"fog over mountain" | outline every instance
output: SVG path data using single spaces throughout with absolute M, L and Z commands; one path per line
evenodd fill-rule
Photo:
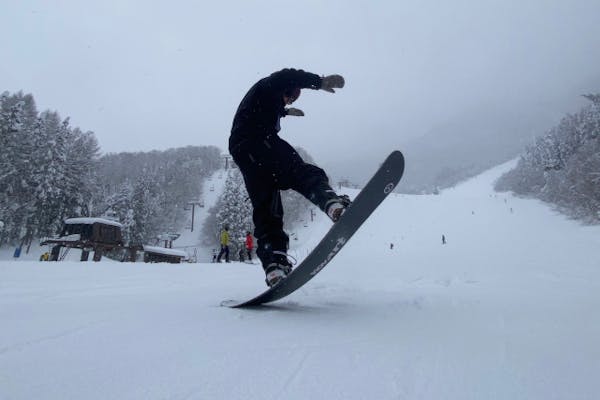
M 529 102 L 509 103 L 499 104 L 492 98 L 438 123 L 425 134 L 415 138 L 398 128 L 396 147 L 404 152 L 407 164 L 405 175 L 398 191 L 412 193 L 431 192 L 437 188 L 448 187 L 477 174 L 488 168 L 516 157 L 524 151 L 526 146 L 532 143 L 535 138 L 544 134 L 567 114 L 574 112 L 587 102 L 581 95 L 600 88 L 600 78 L 583 80 L 571 89 L 556 93 L 551 97 L 544 97 Z M 343 179 L 360 185 L 367 181 L 379 162 L 390 149 L 378 143 L 376 136 L 365 135 L 367 140 L 359 155 L 355 151 L 345 160 L 338 162 L 324 162 L 334 182 Z
M 225 0 L 208 4 L 182 0 L 149 3 L 139 0 L 108 0 L 97 2 L 31 0 L 24 2 L 4 2 L 0 15 L 1 91 L 32 93 L 40 110 L 58 110 L 76 126 L 95 132 L 102 152 L 129 152 L 212 145 L 226 151 L 233 116 L 242 97 L 257 80 L 285 67 L 299 68 L 322 75 L 341 74 L 347 80 L 344 88 L 333 94 L 305 89 L 296 104 L 307 116 L 282 120 L 281 136 L 295 146 L 305 148 L 333 177 L 345 175 L 364 180 L 391 148 L 403 148 L 409 162 L 405 184 L 441 174 L 437 169 L 450 154 L 461 154 L 466 163 L 451 166 L 458 169 L 485 160 L 502 159 L 526 139 L 546 128 L 577 106 L 579 95 L 598 90 L 587 83 L 599 77 L 600 50 L 599 0 L 454 1 L 450 2 L 311 0 L 283 4 L 276 0 L 253 1 Z M 485 141 L 494 131 L 503 137 Z M 473 149 L 474 159 L 463 152 L 466 147 Z

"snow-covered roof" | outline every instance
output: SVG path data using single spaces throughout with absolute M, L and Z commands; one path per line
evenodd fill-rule
M 76 242 L 82 239 L 80 234 L 71 234 L 73 235 L 68 235 L 59 237 L 58 240 L 70 242 Z
M 118 227 L 123 229 L 123 225 L 121 223 L 107 219 L 91 217 L 81 217 L 77 218 L 69 218 L 64 221 L 65 224 L 83 224 L 90 225 L 96 223 L 100 223 L 106 225 L 110 225 Z
M 159 254 L 170 255 L 174 256 L 187 257 L 187 253 L 185 251 L 174 249 L 160 247 L 143 245 L 143 248 L 145 252 L 149 252 Z

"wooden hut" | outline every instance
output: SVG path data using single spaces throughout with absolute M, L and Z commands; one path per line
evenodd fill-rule
M 60 236 L 56 238 L 49 239 L 45 239 L 39 244 L 44 245 L 54 245 L 51 252 L 50 260 L 55 261 L 59 260 L 60 251 L 62 247 L 82 249 L 81 261 L 87 261 L 88 257 L 90 251 L 94 251 L 94 261 L 100 261 L 104 252 L 117 248 L 123 248 L 122 230 L 123 226 L 119 223 L 108 219 L 88 217 L 70 218 L 65 220 Z
M 99 218 L 86 217 L 84 218 L 70 218 L 65 220 L 60 237 L 67 237 L 73 235 L 79 235 L 79 240 L 110 245 L 123 246 L 122 234 L 121 231 L 123 227 L 120 223 L 111 220 Z
M 144 262 L 149 263 L 180 263 L 187 258 L 187 253 L 184 251 L 175 249 L 143 245 L 144 257 Z

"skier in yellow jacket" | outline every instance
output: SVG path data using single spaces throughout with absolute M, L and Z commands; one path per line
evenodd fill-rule
M 221 262 L 221 258 L 224 254 L 225 256 L 225 260 L 228 264 L 230 262 L 229 257 L 229 235 L 228 231 L 229 227 L 228 226 L 224 226 L 223 230 L 221 231 L 220 238 L 221 249 L 217 257 L 216 262 L 220 263 Z

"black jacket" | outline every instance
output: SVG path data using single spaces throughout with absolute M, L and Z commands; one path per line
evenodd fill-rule
M 230 151 L 239 143 L 246 140 L 262 140 L 270 135 L 275 135 L 280 129 L 279 119 L 285 115 L 285 105 L 283 101 L 283 94 L 295 88 L 303 88 L 320 89 L 322 79 L 318 75 L 295 69 L 283 69 L 259 81 L 250 89 L 241 102 L 234 117 L 229 144 Z

